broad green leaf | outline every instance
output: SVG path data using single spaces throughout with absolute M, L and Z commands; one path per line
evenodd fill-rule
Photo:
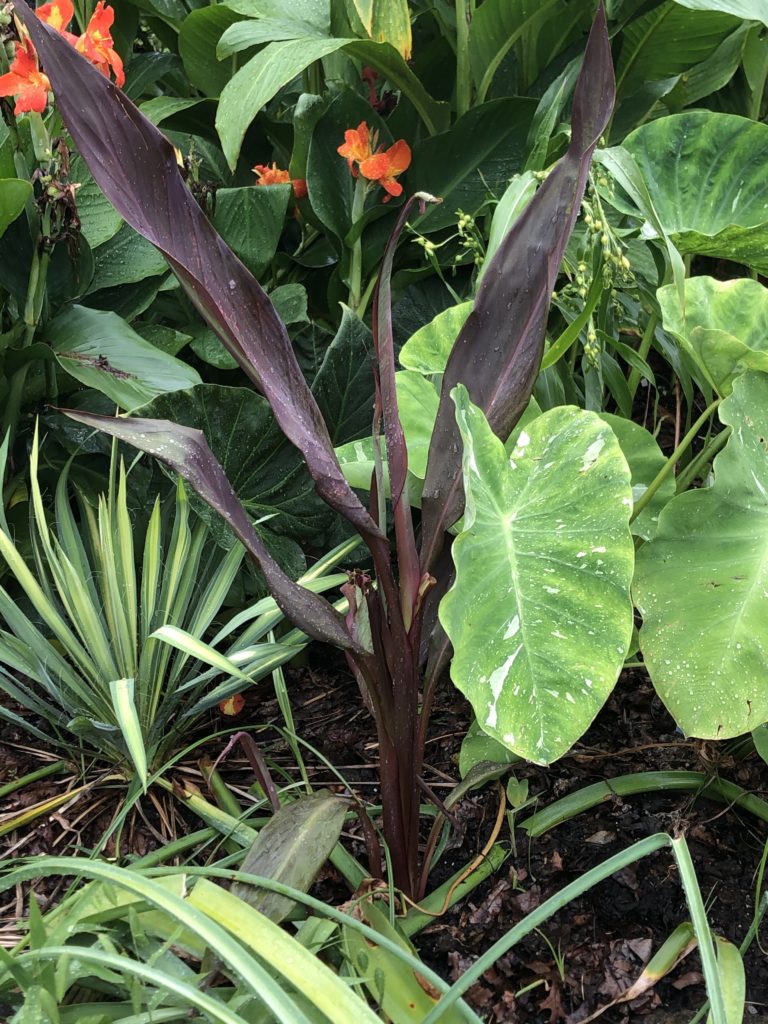
M 260 17 L 256 19 L 236 22 L 226 29 L 220 38 L 216 50 L 217 58 L 222 61 L 236 53 L 253 46 L 282 41 L 313 37 L 328 38 L 328 28 L 294 17 L 293 12 L 287 11 L 280 17 Z
M 633 157 L 646 183 L 660 221 L 680 252 L 715 256 L 743 263 L 758 270 L 768 270 L 768 191 L 764 170 L 768 157 L 768 126 L 734 115 L 699 110 L 659 119 L 636 130 L 624 140 L 623 146 Z
M 28 198 L 32 197 L 32 185 L 27 181 L 16 178 L 2 178 L 0 182 L 0 237 L 4 234 L 9 225 L 20 215 L 24 208 Z
M 440 994 L 427 980 L 385 948 L 379 946 L 345 924 L 342 928 L 344 955 L 355 974 L 362 979 L 373 999 L 393 1024 L 420 1024 L 438 1001 Z M 415 955 L 415 950 L 399 929 L 390 924 L 388 915 L 378 908 L 370 898 L 360 903 L 360 911 L 366 923 L 383 936 Z M 457 1007 L 452 1007 L 440 1015 L 441 1024 L 458 1024 L 466 1018 Z
M 633 504 L 637 502 L 666 463 L 667 459 L 650 432 L 632 421 L 620 416 L 601 412 L 600 416 L 611 428 L 630 468 Z M 656 531 L 659 514 L 675 493 L 675 478 L 670 475 L 661 485 L 649 504 L 631 524 L 632 533 L 646 540 L 650 539 Z
M 215 208 L 212 219 L 215 228 L 237 255 L 258 279 L 271 263 L 279 243 L 292 193 L 290 184 L 269 186 L 222 189 L 217 190 Z
M 278 286 L 269 292 L 269 297 L 283 323 L 287 324 L 304 323 L 309 323 L 307 307 L 307 292 L 305 286 L 297 282 L 293 282 Z
M 768 644 L 764 604 L 768 591 L 768 376 L 753 370 L 734 380 L 733 393 L 720 405 L 720 420 L 734 429 L 725 448 L 714 460 L 714 485 L 678 495 L 663 509 L 655 538 L 639 550 L 633 593 L 644 623 L 640 632 L 641 650 L 656 690 L 685 734 L 720 740 L 747 732 L 768 720 L 768 691 L 765 685 Z
M 184 426 L 203 430 L 210 447 L 253 520 L 276 513 L 260 530 L 265 539 L 271 534 L 282 534 L 294 539 L 319 540 L 329 521 L 328 508 L 318 498 L 300 455 L 282 434 L 276 424 L 265 399 L 248 389 L 204 384 L 189 390 L 158 398 L 142 410 L 142 416 L 171 420 Z M 208 523 L 214 537 L 223 546 L 231 546 L 232 538 L 227 526 L 191 494 L 190 500 Z
M 399 371 L 396 375 L 396 385 L 398 405 L 407 445 L 409 471 L 422 481 L 426 474 L 428 454 L 439 403 L 439 395 L 434 385 L 419 373 L 411 371 Z
M 243 872 L 263 876 L 290 886 L 306 893 L 338 841 L 349 806 L 347 802 L 327 790 L 321 790 L 281 807 L 261 830 L 255 842 L 247 854 L 241 866 Z M 247 883 L 236 882 L 232 890 L 234 894 L 275 922 L 281 922 L 296 904 L 291 899 L 270 891 L 257 889 Z
M 300 39 L 269 43 L 234 75 L 222 91 L 216 121 L 216 125 L 229 166 L 234 170 L 246 130 L 261 109 L 310 64 L 342 49 L 380 72 L 407 95 L 424 121 L 429 133 L 437 131 L 444 116 L 443 107 L 431 98 L 395 48 L 388 43 L 365 40 L 320 38 L 313 36 Z
M 125 223 L 117 232 L 95 249 L 93 254 L 95 262 L 94 272 L 88 293 L 125 284 L 134 284 L 168 272 L 168 266 L 165 260 L 155 247 Z
M 202 910 L 210 920 L 222 926 L 256 957 L 249 957 L 255 962 L 264 961 L 307 998 L 333 1024 L 348 1024 L 351 1020 L 365 1024 L 380 1024 L 379 1019 L 342 979 L 316 957 L 306 950 L 284 930 L 231 893 L 204 878 L 199 878 L 187 899 L 190 906 Z M 301 1021 L 310 1024 L 302 1013 Z
M 414 218 L 422 232 L 431 233 L 450 225 L 455 227 L 458 209 L 474 214 L 487 202 L 489 192 L 499 196 L 505 191 L 512 176 L 523 169 L 527 153 L 527 134 L 537 105 L 533 99 L 515 97 L 494 100 L 472 108 L 447 131 L 419 141 L 413 148 L 413 162 L 408 171 L 408 181 L 411 189 L 424 191 L 443 198 L 443 205 L 431 209 L 422 217 Z
M 514 752 L 538 763 L 548 763 L 563 755 L 584 732 L 612 690 L 622 666 L 632 633 L 632 608 L 629 596 L 634 550 L 628 523 L 632 504 L 629 467 L 610 428 L 594 414 L 567 407 L 556 408 L 534 419 L 520 433 L 509 457 L 462 386 L 455 387 L 453 397 L 464 447 L 463 468 L 466 503 L 464 528 L 452 545 L 457 580 L 440 605 L 440 620 L 454 647 L 451 678 L 472 704 L 481 727 Z
M 189 98 L 170 96 L 157 96 L 144 102 L 140 106 L 141 111 L 153 124 L 158 125 L 170 117 L 197 106 L 206 101 L 196 98 Z
M 571 24 L 575 14 L 577 23 L 587 21 L 591 12 L 585 7 L 581 10 L 573 10 L 580 5 L 569 4 L 563 0 L 487 0 L 476 9 L 470 28 L 469 43 L 470 62 L 480 102 L 488 95 L 493 78 L 501 63 L 512 47 L 528 34 L 534 37 L 548 25 L 562 25 L 564 21 Z M 550 48 L 549 60 L 557 56 L 558 47 Z
M 408 0 L 350 0 L 368 36 L 375 41 L 390 43 L 406 61 L 411 58 L 412 42 L 410 16 Z
M 473 768 L 480 763 L 513 764 L 520 759 L 513 753 L 506 746 L 483 731 L 474 718 L 462 742 L 459 754 L 459 774 L 463 780 Z
M 667 285 L 657 291 L 665 329 L 675 336 L 704 370 L 717 391 L 722 394 L 730 393 L 734 378 L 749 369 L 768 371 L 768 290 L 757 281 L 745 277 L 724 282 L 705 276 L 687 279 L 685 283 L 685 308 L 681 307 L 676 289 Z
M 427 324 L 414 333 L 403 346 L 399 355 L 399 360 L 403 368 L 427 375 L 443 373 L 452 347 L 474 304 L 470 301 L 450 307 L 437 315 Z
M 723 40 L 711 55 L 682 75 L 676 85 L 665 95 L 664 103 L 673 111 L 693 104 L 725 86 L 733 77 L 742 61 L 742 55 L 749 35 L 756 26 L 747 22 L 741 24 Z
M 109 687 L 114 713 L 128 752 L 142 787 L 146 792 L 147 780 L 147 759 L 144 738 L 134 699 L 134 679 L 128 678 L 110 681 Z
M 620 99 L 640 89 L 647 83 L 670 79 L 685 72 L 710 57 L 727 36 L 740 25 L 736 18 L 718 11 L 691 11 L 670 0 L 665 2 L 637 18 L 624 27 L 620 36 L 621 46 L 616 63 L 617 95 Z
M 289 6 L 283 0 L 226 0 L 225 6 L 246 17 L 263 20 L 274 20 L 282 18 L 296 19 L 311 24 L 318 30 L 327 34 L 330 30 L 330 17 L 329 0 L 292 0 Z
M 370 433 L 373 413 L 374 383 L 371 356 L 373 349 L 370 331 L 354 312 L 344 305 L 339 330 L 325 353 L 321 366 L 312 384 L 312 391 L 322 413 L 334 445 L 339 445 Z
M 77 380 L 104 393 L 125 411 L 132 411 L 161 394 L 190 388 L 201 382 L 196 370 L 146 341 L 116 314 L 74 305 L 43 327 L 44 340 L 50 344 L 60 365 Z
M 691 10 L 702 11 L 717 11 L 727 13 L 746 20 L 759 20 L 768 27 L 768 0 L 674 0 L 678 4 Z
M 745 1014 L 746 984 L 745 969 L 741 953 L 738 947 L 721 936 L 715 936 L 715 941 L 717 952 L 717 967 L 720 978 L 725 1009 L 725 1024 L 742 1024 Z M 707 1024 L 714 1024 L 713 1016 L 710 1012 L 707 1018 Z
M 192 11 L 183 21 L 179 35 L 179 52 L 184 64 L 184 69 L 191 83 L 205 95 L 215 97 L 220 94 L 232 77 L 232 62 L 219 62 L 216 51 L 218 42 L 225 30 L 243 17 L 222 3 Z

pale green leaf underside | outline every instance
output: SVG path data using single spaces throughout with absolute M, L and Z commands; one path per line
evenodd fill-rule
M 656 120 L 637 129 L 626 138 L 622 145 L 634 158 L 648 186 L 658 217 L 680 252 L 716 256 L 744 263 L 759 270 L 768 270 L 768 176 L 764 173 L 768 159 L 768 126 L 736 115 L 703 111 L 690 111 Z
M 748 277 L 725 282 L 701 275 L 685 281 L 685 308 L 684 313 L 676 289 L 668 284 L 657 291 L 665 329 L 675 336 L 703 369 L 720 394 L 730 393 L 734 378 L 749 369 L 768 371 L 768 289 Z
M 720 406 L 720 419 L 734 430 L 724 450 L 715 460 L 713 487 L 686 492 L 672 500 L 661 515 L 655 539 L 639 551 L 633 595 L 644 620 L 640 636 L 642 653 L 657 692 L 681 728 L 691 736 L 721 739 L 743 734 L 768 720 L 768 688 L 765 683 L 768 662 L 768 393 L 768 376 L 753 370 L 734 381 L 733 394 Z
M 466 500 L 464 529 L 452 546 L 457 580 L 440 605 L 440 620 L 453 645 L 452 679 L 472 704 L 482 729 L 519 755 L 538 763 L 549 763 L 565 753 L 587 728 L 615 685 L 632 634 L 632 609 L 629 594 L 635 552 L 628 524 L 632 503 L 629 468 L 613 433 L 597 415 L 569 407 L 555 408 L 528 423 L 509 456 L 460 385 L 453 393 L 464 449 L 463 466 Z

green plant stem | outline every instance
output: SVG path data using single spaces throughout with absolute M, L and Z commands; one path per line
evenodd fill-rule
M 726 427 L 707 442 L 702 450 L 685 468 L 678 476 L 676 490 L 678 494 L 684 492 L 699 475 L 702 467 L 711 461 L 724 446 L 731 434 L 731 427 Z
M 758 929 L 768 907 L 768 893 L 765 893 L 756 910 L 755 916 L 742 942 L 739 947 L 739 952 L 743 956 L 747 951 L 756 937 Z M 708 1012 L 710 1008 L 710 1003 L 707 999 L 688 1024 L 697 1024 Z
M 649 792 L 670 791 L 695 792 L 700 795 L 745 809 L 763 821 L 768 822 L 768 802 L 751 794 L 736 784 L 698 772 L 684 771 L 662 771 L 629 774 L 585 787 L 557 801 L 523 821 L 519 825 L 533 838 L 541 835 L 560 824 L 616 796 L 626 796 Z
M 469 53 L 469 32 L 474 10 L 474 0 L 455 0 L 456 26 L 456 101 L 457 117 L 460 117 L 468 111 L 471 105 L 472 83 Z
M 208 827 L 179 838 L 131 862 L 129 866 L 132 869 L 140 869 L 155 867 L 160 865 L 174 857 L 179 856 L 188 850 L 193 849 L 209 841 L 219 834 L 213 827 Z
M 648 355 L 652 344 L 658 322 L 658 315 L 654 311 L 649 318 L 638 349 L 638 356 L 647 362 Z M 641 371 L 637 368 L 633 366 L 628 379 L 628 388 L 631 398 L 634 399 L 641 377 Z
M 362 279 L 362 231 L 358 231 L 350 251 L 349 286 L 349 305 L 352 310 L 357 313 L 361 305 Z M 363 215 L 367 188 L 367 181 L 362 176 L 358 176 L 355 186 L 351 216 L 353 230 L 357 226 Z
M 492 848 L 478 868 L 452 889 L 457 879 L 461 879 L 464 868 L 457 873 L 420 901 L 419 906 L 412 909 L 399 922 L 401 929 L 407 937 L 411 937 L 435 921 L 436 916 L 462 900 L 500 867 L 508 855 L 508 850 L 498 842 Z M 445 907 L 445 900 L 450 893 L 449 903 Z
M 55 774 L 59 774 L 68 768 L 67 762 L 61 760 L 47 765 L 12 781 L 0 787 L 0 799 L 1 799 L 29 785 Z
M 661 485 L 673 471 L 675 466 L 680 458 L 693 442 L 702 426 L 716 410 L 723 399 L 719 398 L 710 404 L 696 421 L 667 461 L 665 465 L 657 475 L 646 490 L 635 504 L 631 515 L 630 522 L 636 518 L 651 501 Z
M 707 992 L 711 1006 L 711 1024 L 728 1024 L 714 945 L 693 863 L 684 836 L 672 840 L 672 849 L 675 856 L 698 944 Z

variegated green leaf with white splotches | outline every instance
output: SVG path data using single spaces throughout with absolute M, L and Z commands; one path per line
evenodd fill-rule
M 519 435 L 510 456 L 492 432 L 482 412 L 471 403 L 462 385 L 452 392 L 464 448 L 463 469 L 466 504 L 464 528 L 453 544 L 456 581 L 440 605 L 440 620 L 453 645 L 452 679 L 473 705 L 480 727 L 514 752 L 537 763 L 549 763 L 564 754 L 588 727 L 614 686 L 631 639 L 633 616 L 629 593 L 635 553 L 629 527 L 632 498 L 629 468 L 611 428 L 595 414 L 561 406 L 533 419 Z
M 732 393 L 718 409 L 722 423 L 733 428 L 725 449 L 715 458 L 713 486 L 689 491 L 674 497 L 660 515 L 656 536 L 639 550 L 633 592 L 644 622 L 640 633 L 641 650 L 656 691 L 684 733 L 707 739 L 726 739 L 752 730 L 768 720 L 768 629 L 766 621 L 768 587 L 768 374 L 751 370 L 735 379 Z

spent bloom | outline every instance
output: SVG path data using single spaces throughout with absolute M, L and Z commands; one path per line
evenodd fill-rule
M 336 150 L 340 155 L 346 158 L 349 169 L 354 177 L 361 175 L 367 180 L 376 182 L 388 193 L 383 202 L 388 202 L 391 196 L 400 196 L 403 190 L 402 186 L 396 179 L 409 167 L 412 158 L 411 149 L 405 140 L 399 140 L 386 149 L 382 146 L 376 149 L 376 133 L 371 132 L 366 122 L 361 122 L 357 128 L 345 131 L 345 142 Z
M 47 95 L 51 88 L 48 78 L 40 71 L 36 53 L 29 38 L 22 38 L 16 47 L 15 55 L 9 71 L 0 77 L 0 97 L 15 96 L 16 100 L 14 111 L 16 115 L 31 111 L 42 113 L 47 105 Z
M 256 185 L 260 186 L 290 183 L 293 187 L 294 194 L 297 199 L 305 198 L 307 194 L 307 187 L 305 179 L 291 179 L 289 171 L 278 168 L 274 161 L 271 165 L 255 165 L 252 169 L 257 177 Z

